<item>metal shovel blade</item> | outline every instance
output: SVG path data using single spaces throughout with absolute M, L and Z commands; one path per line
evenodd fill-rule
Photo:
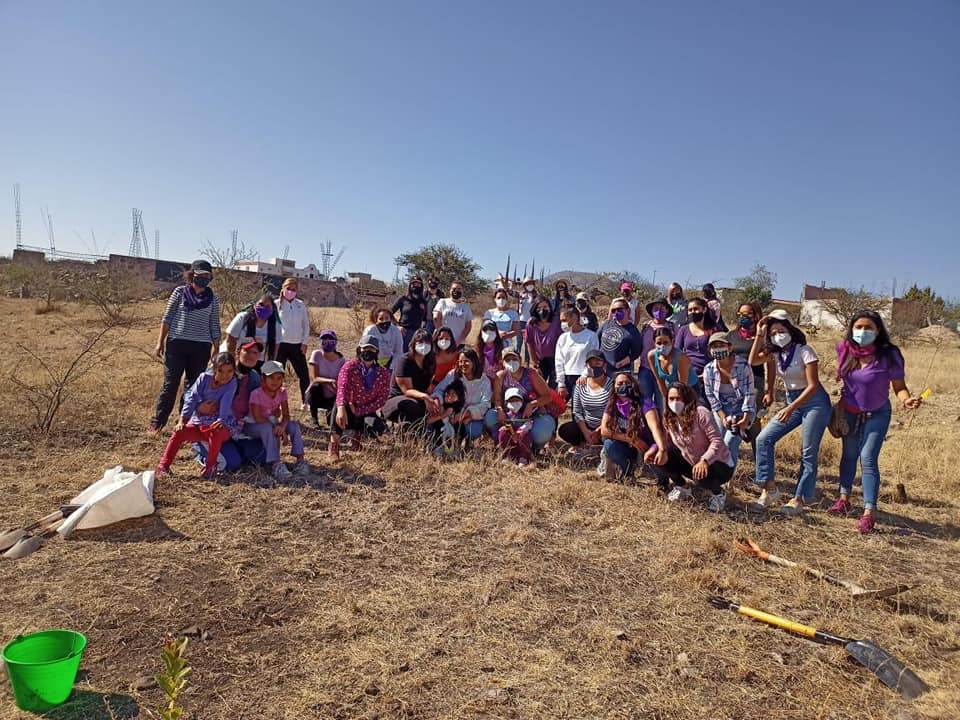
M 23 538 L 28 535 L 28 531 L 23 528 L 17 528 L 0 535 L 0 552 L 4 552 L 18 543 Z
M 896 691 L 906 698 L 912 700 L 925 692 L 930 688 L 914 672 L 909 669 L 899 660 L 869 640 L 852 640 L 844 646 L 848 654 L 868 669 L 885 685 Z
M 21 540 L 11 548 L 3 553 L 3 557 L 10 559 L 19 559 L 28 556 L 35 552 L 44 544 L 45 540 L 42 536 L 34 535 Z

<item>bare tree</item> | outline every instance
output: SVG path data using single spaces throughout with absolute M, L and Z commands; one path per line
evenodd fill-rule
M 847 326 L 852 318 L 860 311 L 867 310 L 882 313 L 890 307 L 891 302 L 889 298 L 869 291 L 862 287 L 858 289 L 842 289 L 836 298 L 825 298 L 820 301 L 823 308 L 835 316 L 843 326 Z
M 91 272 L 76 274 L 71 279 L 71 288 L 75 297 L 81 302 L 92 306 L 98 310 L 101 320 L 106 327 L 130 324 L 138 319 L 136 313 L 138 307 L 137 300 L 150 297 L 152 287 L 135 275 L 106 266 L 104 269 L 91 268 Z
M 236 270 L 237 263 L 256 260 L 259 255 L 255 248 L 246 246 L 242 241 L 233 243 L 227 248 L 219 248 L 205 238 L 200 249 L 200 255 L 208 260 L 217 270 L 214 280 L 215 292 L 220 300 L 221 308 L 231 317 L 239 313 L 241 309 L 253 302 L 266 290 L 260 274 Z

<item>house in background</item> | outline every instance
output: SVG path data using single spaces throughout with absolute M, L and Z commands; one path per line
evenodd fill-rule
M 841 288 L 828 288 L 823 285 L 819 286 L 805 285 L 801 297 L 799 319 L 800 325 L 813 326 L 818 328 L 840 330 L 844 329 L 844 324 L 834 311 L 830 309 L 831 302 L 842 302 L 848 291 Z M 885 299 L 878 312 L 886 324 L 894 323 L 903 328 L 918 328 L 927 324 L 922 304 L 912 300 L 890 297 Z
M 273 258 L 268 262 L 258 260 L 240 261 L 235 264 L 235 269 L 264 275 L 310 279 L 326 280 L 319 269 L 312 263 L 297 269 L 295 260 L 284 258 Z

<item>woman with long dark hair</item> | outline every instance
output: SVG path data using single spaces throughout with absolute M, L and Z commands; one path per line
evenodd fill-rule
M 436 365 L 436 360 L 431 335 L 423 328 L 411 332 L 409 350 L 398 365 L 393 380 L 391 395 L 384 406 L 383 413 L 388 421 L 404 424 L 416 422 L 433 412 L 439 411 L 441 405 L 430 393 Z
M 227 328 L 226 351 L 234 354 L 238 345 L 244 344 L 250 339 L 257 340 L 265 347 L 257 366 L 258 370 L 266 360 L 275 360 L 279 336 L 277 325 L 279 317 L 276 308 L 273 296 L 269 293 L 264 293 L 257 301 L 239 313 L 232 319 Z
M 608 479 L 621 479 L 629 477 L 651 447 L 657 447 L 657 452 L 653 459 L 657 462 L 666 462 L 666 439 L 662 433 L 658 413 L 652 398 L 643 396 L 637 380 L 631 372 L 621 372 L 615 375 L 613 388 L 600 427 L 606 464 L 601 461 L 601 468 Z
M 159 335 L 155 350 L 156 356 L 163 361 L 164 369 L 163 384 L 157 401 L 154 415 L 149 424 L 148 432 L 158 434 L 166 424 L 175 402 L 182 378 L 186 380 L 185 387 L 190 388 L 204 370 L 215 352 L 221 335 L 220 318 L 220 302 L 209 286 L 212 279 L 212 266 L 205 260 L 195 260 L 184 276 L 185 284 L 174 289 L 169 298 L 161 323 Z
M 819 447 L 831 413 L 831 400 L 819 381 L 819 360 L 813 348 L 807 345 L 805 334 L 792 324 L 784 310 L 775 310 L 760 320 L 749 360 L 751 364 L 764 364 L 772 357 L 776 364 L 776 372 L 783 380 L 786 390 L 787 405 L 775 416 L 771 418 L 756 439 L 756 484 L 762 490 L 756 504 L 768 508 L 780 498 L 780 492 L 775 481 L 774 451 L 777 441 L 797 428 L 801 426 L 801 466 L 794 497 L 783 507 L 786 513 L 796 513 L 813 499 L 818 471 Z
M 468 443 L 479 438 L 483 432 L 483 419 L 491 405 L 492 388 L 489 378 L 483 373 L 477 353 L 471 348 L 465 348 L 460 351 L 456 368 L 448 373 L 446 377 L 437 385 L 432 394 L 438 402 L 442 404 L 446 388 L 455 380 L 459 380 L 463 385 L 465 393 L 463 409 L 451 418 L 451 422 L 458 432 L 458 436 L 465 438 Z
M 499 331 L 497 323 L 492 320 L 488 319 L 483 321 L 480 331 L 475 339 L 474 348 L 482 367 L 484 374 L 493 382 L 498 372 L 503 369 L 502 355 L 504 348 L 504 341 Z
M 844 338 L 838 345 L 838 378 L 843 384 L 841 400 L 848 430 L 842 441 L 842 453 L 839 471 L 839 498 L 827 512 L 844 516 L 852 511 L 850 496 L 859 460 L 861 471 L 864 511 L 857 528 L 860 533 L 872 533 L 880 482 L 878 459 L 890 422 L 892 410 L 889 395 L 891 387 L 905 409 L 914 410 L 921 404 L 922 399 L 911 394 L 905 383 L 905 362 L 900 349 L 893 344 L 881 316 L 874 311 L 862 310 L 855 314 L 848 324 Z

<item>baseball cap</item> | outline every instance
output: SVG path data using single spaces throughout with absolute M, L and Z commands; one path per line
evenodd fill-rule
M 330 329 L 325 329 L 320 332 L 319 338 L 322 339 L 328 337 L 337 340 L 337 336 L 334 330 Z
M 279 373 L 284 373 L 284 367 L 278 362 L 273 360 L 264 362 L 261 368 L 260 375 L 264 377 Z
M 504 348 L 502 352 L 502 358 L 505 360 L 509 356 L 514 356 L 520 359 L 520 354 L 515 348 L 511 347 L 512 348 Z
M 259 352 L 262 352 L 264 348 L 262 343 L 256 339 L 252 339 L 239 347 L 243 350 L 248 350 L 255 349 Z
M 205 260 L 199 259 L 194 261 L 191 266 L 191 270 L 195 272 L 201 272 L 212 273 L 212 267 L 210 263 Z
M 708 346 L 719 343 L 730 343 L 729 334 L 728 332 L 716 332 L 711 335 L 708 342 Z
M 579 292 L 576 296 L 575 300 L 582 300 L 589 301 L 589 298 L 586 292 Z
M 788 313 L 784 310 L 779 308 L 773 310 L 768 313 L 768 317 L 771 319 L 781 321 L 785 321 L 789 322 L 790 320 Z
M 605 357 L 601 351 L 596 349 L 592 349 L 588 351 L 585 357 L 585 361 L 588 361 L 592 359 L 600 359 L 605 361 Z
M 507 389 L 504 395 L 504 402 L 507 402 L 511 399 L 515 397 L 523 399 L 523 394 L 520 389 L 515 387 L 510 387 L 512 388 Z
M 620 291 L 633 290 L 632 285 L 628 282 L 623 282 L 620 286 Z
M 369 347 L 373 348 L 379 352 L 379 339 L 371 335 L 367 334 L 368 335 L 363 335 L 358 343 L 358 348 Z

